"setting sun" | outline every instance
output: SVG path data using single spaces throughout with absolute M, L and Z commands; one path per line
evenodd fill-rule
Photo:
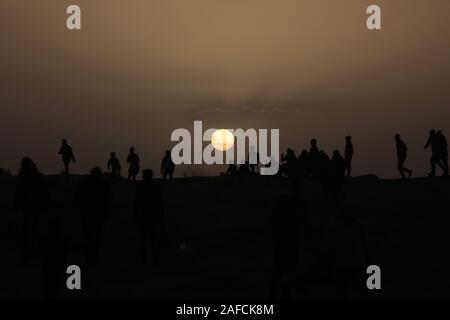
M 211 143 L 217 151 L 225 151 L 233 147 L 234 143 L 234 136 L 229 130 L 225 129 L 219 129 L 214 132 L 212 136 Z

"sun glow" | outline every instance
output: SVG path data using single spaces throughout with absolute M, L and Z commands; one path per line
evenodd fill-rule
M 233 147 L 234 143 L 234 135 L 229 130 L 225 129 L 217 129 L 213 134 L 211 139 L 211 143 L 216 150 L 220 151 L 224 151 L 228 150 Z

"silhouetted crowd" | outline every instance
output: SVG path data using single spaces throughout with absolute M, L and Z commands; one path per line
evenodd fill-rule
M 344 156 L 336 149 L 331 157 L 320 148 L 316 139 L 311 139 L 309 150 L 304 150 L 297 156 L 294 150 L 289 148 L 281 156 L 278 177 L 287 177 L 291 190 L 290 194 L 282 198 L 272 226 L 276 235 L 274 242 L 274 261 L 272 285 L 273 292 L 287 290 L 285 275 L 292 273 L 298 260 L 299 243 L 296 236 L 300 231 L 304 242 L 308 242 L 310 221 L 307 215 L 298 213 L 308 211 L 300 196 L 303 192 L 302 185 L 305 180 L 311 180 L 319 183 L 323 194 L 323 200 L 328 206 L 326 210 L 341 208 L 342 192 L 345 179 L 351 177 L 354 148 L 351 136 L 346 136 L 345 141 Z M 54 297 L 61 277 L 61 270 L 66 260 L 66 242 L 60 228 L 60 217 L 48 215 L 50 203 L 49 190 L 45 179 L 31 158 L 27 157 L 22 160 L 15 193 L 15 206 L 23 215 L 22 240 L 23 263 L 27 263 L 33 256 L 37 227 L 40 220 L 45 220 L 47 230 L 43 253 L 44 258 L 45 292 L 47 297 Z M 139 233 L 139 244 L 141 261 L 145 264 L 150 261 L 152 265 L 157 265 L 167 239 L 162 192 L 154 181 L 152 169 L 142 170 L 142 181 L 137 182 L 137 176 L 141 170 L 139 157 L 134 147 L 130 147 L 126 161 L 128 165 L 128 180 L 134 181 L 134 220 Z M 79 212 L 84 240 L 83 248 L 88 266 L 97 264 L 100 239 L 103 227 L 109 215 L 112 196 L 111 182 L 121 177 L 121 164 L 115 152 L 111 152 L 106 168 L 110 173 L 110 179 L 106 179 L 100 168 L 94 167 L 88 176 L 76 187 L 73 197 L 75 205 Z M 449 172 L 447 141 L 442 131 L 431 130 L 424 149 L 431 148 L 432 155 L 430 160 L 431 168 L 430 176 L 435 177 L 437 167 L 441 168 L 444 176 L 448 176 Z M 408 148 L 398 133 L 395 137 L 396 154 L 398 159 L 397 167 L 403 179 L 412 175 L 412 170 L 405 167 Z M 63 162 L 65 179 L 70 179 L 70 164 L 76 160 L 71 146 L 63 139 L 59 152 Z M 245 176 L 256 174 L 257 166 L 246 161 L 238 167 L 232 163 L 223 175 L 232 176 Z M 164 179 L 172 179 L 175 170 L 170 151 L 166 151 L 161 162 L 161 174 Z M 337 221 L 358 231 L 357 222 L 350 217 L 341 214 Z

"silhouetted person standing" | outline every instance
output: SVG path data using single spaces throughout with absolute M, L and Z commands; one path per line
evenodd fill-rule
M 59 153 L 62 157 L 63 162 L 66 176 L 67 178 L 69 175 L 69 168 L 70 162 L 75 162 L 75 159 L 73 151 L 71 146 L 67 144 L 67 140 L 63 138 Z
M 108 184 L 103 180 L 101 169 L 96 167 L 91 170 L 90 174 L 84 182 L 80 185 L 76 195 L 80 211 L 82 227 L 85 239 L 85 247 L 88 264 L 93 264 L 97 263 L 101 231 L 105 221 L 108 216 L 108 211 L 111 198 L 111 191 Z
M 143 171 L 143 181 L 137 186 L 135 212 L 136 222 L 138 226 L 140 235 L 140 243 L 141 259 L 142 263 L 146 263 L 148 250 L 150 253 L 150 259 L 153 265 L 158 265 L 165 235 L 164 210 L 162 195 L 160 190 L 153 180 L 153 171 L 148 169 Z
M 107 169 L 110 170 L 111 174 L 112 177 L 116 177 L 121 176 L 121 166 L 120 162 L 116 156 L 116 154 L 115 152 L 111 152 L 110 154 L 110 158 L 108 162 Z
M 173 174 L 175 169 L 175 165 L 172 160 L 171 156 L 171 152 L 168 150 L 167 150 L 161 162 L 161 173 L 164 179 L 168 178 L 167 177 L 167 176 L 171 179 L 173 178 Z
M 311 144 L 310 148 L 309 157 L 309 161 L 311 176 L 316 177 L 320 176 L 320 169 L 321 155 L 320 151 L 318 147 L 317 141 L 316 139 L 312 139 L 310 143 Z
M 400 135 L 396 134 L 395 138 L 396 146 L 396 151 L 398 160 L 398 164 L 397 167 L 403 180 L 405 177 L 405 172 L 408 173 L 408 176 L 411 177 L 413 171 L 403 166 L 407 158 L 407 153 L 408 149 L 405 143 L 401 139 Z
M 133 179 L 131 180 L 136 181 L 136 177 L 139 172 L 140 168 L 140 161 L 139 157 L 135 152 L 135 148 L 131 146 L 130 151 L 130 152 L 127 158 L 127 162 L 129 165 L 128 176 L 128 180 Z
M 354 148 L 352 142 L 352 138 L 351 136 L 347 136 L 346 138 L 345 153 L 344 157 L 345 163 L 345 167 L 347 179 L 351 177 L 352 165 L 352 161 L 354 150 Z
M 444 135 L 441 130 L 438 130 L 436 134 L 436 138 L 438 147 L 438 153 L 437 158 L 438 156 L 438 161 L 441 165 L 444 171 L 444 175 L 447 176 L 449 175 L 448 153 L 448 146 L 446 137 Z
M 24 263 L 30 259 L 31 255 L 32 247 L 35 243 L 36 230 L 39 218 L 45 214 L 48 208 L 48 189 L 44 177 L 39 171 L 37 167 L 33 162 L 31 158 L 27 157 L 22 160 L 15 194 L 15 206 L 23 215 L 23 238 L 22 246 Z
M 311 146 L 310 147 L 310 155 L 314 157 L 314 156 L 318 156 L 320 152 L 319 147 L 318 149 L 317 141 L 316 139 L 312 139 L 310 142 Z

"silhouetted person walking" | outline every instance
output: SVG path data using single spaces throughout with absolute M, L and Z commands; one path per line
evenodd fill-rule
M 39 218 L 45 214 L 48 208 L 48 188 L 43 175 L 39 171 L 37 167 L 33 162 L 31 158 L 27 157 L 22 160 L 15 194 L 15 207 L 23 214 L 23 226 L 22 230 L 23 234 L 22 242 L 23 258 L 25 264 L 31 257 L 33 244 L 35 244 L 36 230 Z
M 143 181 L 137 186 L 135 212 L 136 222 L 139 229 L 140 237 L 140 243 L 141 259 L 142 263 L 146 263 L 148 250 L 150 253 L 150 259 L 153 265 L 158 265 L 165 235 L 164 210 L 162 195 L 160 190 L 153 180 L 153 171 L 148 169 L 145 170 L 143 170 Z
M 447 176 L 449 175 L 448 153 L 448 146 L 446 137 L 444 135 L 441 130 L 438 130 L 436 134 L 436 138 L 438 147 L 438 153 L 437 157 L 440 164 L 444 171 L 444 175 Z
M 66 176 L 67 178 L 69 175 L 69 170 L 70 162 L 75 162 L 75 159 L 73 151 L 71 146 L 67 144 L 67 140 L 63 138 L 62 143 L 62 144 L 60 148 L 59 153 L 62 157 L 63 162 Z
M 345 167 L 347 179 L 351 177 L 352 165 L 352 161 L 354 150 L 354 148 L 352 142 L 352 138 L 351 136 L 347 136 L 346 138 L 345 153 L 344 157 L 345 161 Z
M 133 179 L 131 180 L 136 181 L 136 177 L 139 172 L 140 168 L 140 161 L 139 157 L 135 152 L 135 148 L 131 146 L 130 151 L 130 152 L 127 158 L 127 162 L 129 165 L 128 176 L 128 180 Z
M 175 165 L 172 160 L 170 150 L 167 150 L 161 162 L 161 173 L 164 179 L 168 178 L 167 177 L 167 176 L 171 179 L 173 178 L 173 174 L 175 169 Z
M 401 139 L 400 135 L 396 134 L 395 138 L 396 146 L 396 151 L 398 160 L 398 164 L 397 167 L 403 180 L 405 177 L 405 172 L 408 173 L 408 176 L 411 177 L 413 171 L 409 169 L 404 166 L 404 164 L 407 158 L 407 153 L 408 149 L 405 143 Z
M 114 177 L 122 176 L 121 175 L 121 166 L 120 162 L 116 156 L 116 154 L 115 152 L 111 152 L 110 154 L 110 158 L 108 162 L 107 169 L 111 172 L 111 176 Z
M 103 180 L 101 169 L 96 167 L 91 170 L 90 174 L 85 181 L 80 184 L 76 197 L 80 209 L 81 221 L 83 231 L 85 239 L 85 247 L 88 264 L 94 264 L 97 262 L 99 249 L 100 237 L 103 225 L 108 216 L 108 211 L 111 198 L 111 191 L 109 185 Z
M 442 145 L 440 145 L 439 137 L 437 135 L 435 131 L 436 130 L 430 130 L 430 134 L 426 144 L 424 148 L 426 149 L 431 146 L 432 155 L 430 161 L 431 167 L 431 171 L 428 175 L 432 177 L 434 177 L 436 173 L 436 165 L 439 165 L 444 172 L 445 174 L 446 170 L 446 169 L 444 165 L 441 161 L 442 149 Z

